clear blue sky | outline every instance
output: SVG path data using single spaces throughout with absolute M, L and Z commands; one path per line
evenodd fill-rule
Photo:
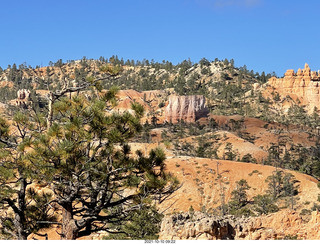
M 0 21 L 1 25 L 0 36 L 0 66 L 4 68 L 13 63 L 20 64 L 25 62 L 32 66 L 40 65 L 45 66 L 51 61 L 56 62 L 60 57 L 63 61 L 79 59 L 85 56 L 89 58 L 109 57 L 113 55 L 117 55 L 125 59 L 153 59 L 160 62 L 164 59 L 177 63 L 189 58 L 196 63 L 203 57 L 211 60 L 229 58 L 234 58 L 236 66 L 247 65 L 248 69 L 260 72 L 264 71 L 269 72 L 275 71 L 278 75 L 282 76 L 286 69 L 303 67 L 305 62 L 309 63 L 312 70 L 320 70 L 320 0 L 155 0 L 57 0 L 53 1 L 37 0 L 14 0 L 1 2 Z

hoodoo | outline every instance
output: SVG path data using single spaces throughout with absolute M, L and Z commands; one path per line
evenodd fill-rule
M 281 97 L 285 97 L 289 96 L 296 102 L 300 101 L 301 105 L 305 105 L 309 112 L 313 112 L 314 106 L 319 108 L 320 100 L 320 94 L 319 96 L 320 90 L 319 86 L 320 78 L 320 73 L 315 71 L 311 71 L 309 66 L 306 62 L 304 69 L 298 69 L 296 73 L 291 69 L 287 70 L 283 78 L 279 78 L 273 77 L 269 79 L 268 84 L 270 88 L 278 93 Z

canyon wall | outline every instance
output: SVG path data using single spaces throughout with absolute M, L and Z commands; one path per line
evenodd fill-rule
M 169 101 L 165 111 L 165 121 L 169 122 L 176 123 L 180 120 L 189 123 L 193 123 L 197 120 L 203 117 L 207 117 L 209 111 L 205 104 L 205 97 L 202 95 L 197 95 L 181 96 L 171 95 L 169 97 Z

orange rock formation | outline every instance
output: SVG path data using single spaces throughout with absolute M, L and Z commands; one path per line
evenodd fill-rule
M 289 237 L 298 239 L 299 240 L 314 240 L 320 238 L 319 229 L 319 223 L 320 213 L 317 211 L 313 211 L 309 221 L 305 221 L 298 213 L 292 210 L 283 210 L 276 213 L 254 217 L 247 217 L 235 218 L 232 216 L 207 216 L 200 212 L 196 212 L 192 215 L 189 213 L 181 213 L 165 217 L 161 226 L 160 239 L 165 240 L 222 240 L 220 239 L 229 240 L 281 240 Z
M 311 71 L 309 66 L 306 62 L 304 69 L 300 69 L 295 73 L 293 69 L 287 70 L 283 78 L 279 78 L 273 77 L 269 79 L 268 84 L 273 89 L 282 97 L 290 96 L 296 102 L 300 101 L 302 105 L 306 105 L 309 112 L 312 112 L 315 106 L 319 107 L 320 97 L 319 92 L 320 94 L 319 82 L 320 84 L 320 73 L 315 71 Z M 271 92 L 271 90 L 267 88 L 265 95 L 268 95 L 268 92 Z

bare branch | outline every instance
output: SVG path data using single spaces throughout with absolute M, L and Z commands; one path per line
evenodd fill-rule
M 6 147 L 12 148 L 16 148 L 17 147 L 17 143 L 13 143 L 8 141 L 1 138 L 0 137 L 0 142 L 5 144 L 6 145 L 8 146 Z
M 53 221 L 37 221 L 38 224 L 53 224 L 62 225 L 62 223 Z

